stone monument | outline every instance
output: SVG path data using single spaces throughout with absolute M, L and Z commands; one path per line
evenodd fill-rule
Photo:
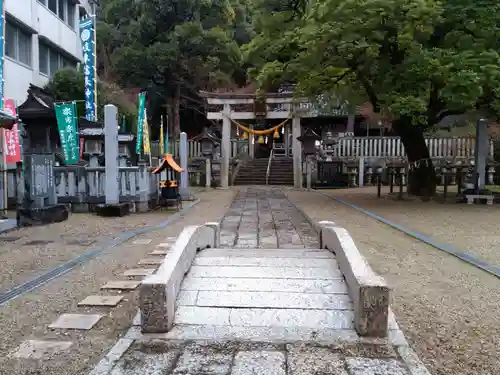
M 18 226 L 27 226 L 40 225 L 63 221 L 67 219 L 69 215 L 69 211 L 65 204 L 57 204 L 57 198 L 54 179 L 54 154 L 29 154 L 23 156 L 24 162 L 24 198 L 19 200 L 21 207 L 19 207 L 17 214 Z
M 96 206 L 96 213 L 101 216 L 113 217 L 116 216 L 124 216 L 130 213 L 130 205 L 127 203 L 120 203 L 119 198 L 119 169 L 118 136 L 118 114 L 117 107 L 113 105 L 105 105 L 104 110 L 104 114 L 105 154 L 105 204 L 100 204 Z

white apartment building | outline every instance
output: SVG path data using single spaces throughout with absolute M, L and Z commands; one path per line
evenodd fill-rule
M 30 83 L 43 87 L 57 70 L 63 67 L 70 66 L 76 67 L 81 60 L 82 56 L 81 46 L 78 29 L 79 19 L 88 14 L 93 14 L 95 1 L 91 0 L 4 0 L 6 21 L 5 26 L 4 91 L 5 98 L 13 98 L 19 106 L 25 101 Z

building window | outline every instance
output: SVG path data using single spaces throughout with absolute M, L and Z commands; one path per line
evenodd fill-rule
M 67 0 L 59 0 L 58 3 L 58 13 L 57 11 L 58 17 L 62 20 L 67 20 L 67 16 L 66 9 Z
M 59 18 L 67 24 L 74 29 L 75 19 L 75 5 L 73 0 L 38 0 L 38 2 L 47 7 L 51 11 Z
M 57 14 L 58 0 L 48 0 L 48 7 L 53 13 Z
M 44 74 L 48 76 L 52 76 L 59 70 L 63 68 L 76 68 L 77 62 L 74 60 L 60 53 L 60 52 L 39 40 L 39 67 L 40 73 Z
M 70 27 L 74 29 L 75 27 L 75 4 L 70 0 L 67 4 L 67 23 Z
M 5 27 L 5 54 L 9 57 L 26 65 L 31 66 L 32 39 L 32 35 L 22 30 L 13 24 L 7 21 Z
M 48 62 L 49 56 L 49 47 L 44 44 L 40 42 L 39 43 L 39 68 L 40 72 L 46 75 L 50 75 L 49 72 Z

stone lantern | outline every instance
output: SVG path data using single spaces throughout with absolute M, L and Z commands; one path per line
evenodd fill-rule
M 304 131 L 304 133 L 296 139 L 302 143 L 303 153 L 307 156 L 314 155 L 316 152 L 316 143 L 317 141 L 321 141 L 321 137 L 319 135 L 309 128 Z
M 208 189 L 211 185 L 212 169 L 212 165 L 211 161 L 213 158 L 216 145 L 219 143 L 217 138 L 209 132 L 208 128 L 205 127 L 202 133 L 196 137 L 196 140 L 200 142 L 201 148 L 201 153 L 205 159 L 205 166 L 206 182 L 205 187 Z
M 309 128 L 304 131 L 304 133 L 296 139 L 302 143 L 303 152 L 306 156 L 306 185 L 308 190 L 311 190 L 311 156 L 316 154 L 317 150 L 316 146 L 316 142 L 321 141 L 321 137 L 311 129 Z
M 84 140 L 84 153 L 89 155 L 89 167 L 96 167 L 99 165 L 98 158 L 103 152 L 103 140 L 99 137 L 91 137 L 93 138 L 88 138 Z

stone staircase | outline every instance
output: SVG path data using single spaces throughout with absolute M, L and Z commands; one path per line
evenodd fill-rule
M 266 185 L 266 175 L 269 159 L 258 159 L 250 160 L 240 167 L 240 168 L 234 182 L 235 185 Z M 272 160 L 268 185 L 293 185 L 293 162 L 292 158 L 284 157 L 276 157 Z

